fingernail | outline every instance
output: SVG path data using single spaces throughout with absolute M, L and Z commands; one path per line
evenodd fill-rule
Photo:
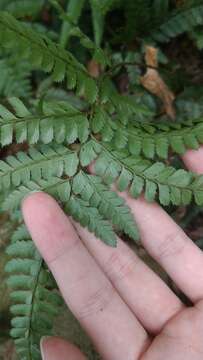
M 45 350 L 45 346 L 47 341 L 50 337 L 49 336 L 45 336 L 41 338 L 40 342 L 40 346 L 42 358 L 42 360 L 46 360 Z

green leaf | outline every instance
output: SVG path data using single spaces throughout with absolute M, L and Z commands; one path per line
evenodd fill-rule
M 168 140 L 164 138 L 157 138 L 156 141 L 156 151 L 157 155 L 161 158 L 166 159 L 168 155 L 168 149 L 169 147 Z
M 58 82 L 63 80 L 68 72 L 73 72 L 71 79 L 77 77 L 77 82 L 71 82 L 69 86 L 73 87 L 77 85 L 80 89 L 84 89 L 84 95 L 90 103 L 95 102 L 97 98 L 98 88 L 95 80 L 91 78 L 86 69 L 71 53 L 59 45 L 55 43 L 48 37 L 44 34 L 41 34 L 24 23 L 17 20 L 10 14 L 6 12 L 0 12 L 0 33 L 4 32 L 4 36 L 0 38 L 1 45 L 15 52 L 22 53 L 23 48 L 23 58 L 27 58 L 34 66 L 47 72 L 52 72 L 53 79 Z
M 11 336 L 15 338 L 16 349 L 19 356 L 28 359 L 31 355 L 33 359 L 40 359 L 39 345 L 41 337 L 51 333 L 53 321 L 53 315 L 59 312 L 59 307 L 61 303 L 57 299 L 53 292 L 55 289 L 55 284 L 51 275 L 44 262 L 40 257 L 32 241 L 28 239 L 25 241 L 19 240 L 8 247 L 6 252 L 13 258 L 6 264 L 6 271 L 12 274 L 9 278 L 7 282 L 10 288 L 10 294 L 12 302 L 10 309 L 13 317 L 11 321 L 12 328 L 11 331 Z M 22 227 L 17 230 L 18 236 L 22 233 Z
M 81 148 L 80 155 L 80 159 L 81 165 L 85 167 L 86 166 L 90 165 L 94 159 L 95 160 L 98 156 L 98 155 L 101 151 L 101 146 L 97 143 L 92 140 L 90 140 L 90 141 L 84 144 Z
M 171 138 L 171 145 L 173 150 L 179 154 L 182 155 L 186 152 L 186 147 L 185 149 L 184 143 L 182 137 L 178 136 Z
M 157 185 L 151 181 L 148 181 L 147 179 L 145 186 L 145 199 L 149 202 L 155 201 L 154 200 L 156 196 L 157 186 Z
M 202 201 L 198 197 L 198 192 L 202 193 L 203 185 L 202 176 L 198 176 L 182 169 L 177 170 L 160 162 L 152 164 L 150 161 L 140 158 L 131 157 L 127 152 L 118 152 L 114 150 L 110 146 L 105 148 L 96 161 L 95 169 L 97 174 L 101 176 L 109 184 L 118 182 L 120 191 L 124 191 L 129 187 L 131 196 L 137 198 L 145 188 L 145 196 L 148 201 L 152 201 L 155 199 L 156 195 L 162 205 L 168 205 L 171 203 L 175 205 L 189 204 L 194 196 L 196 202 L 200 203 Z
M 28 116 L 32 115 L 31 114 L 25 106 L 22 101 L 21 102 L 18 98 L 14 97 L 11 97 L 13 98 L 9 98 L 9 102 L 12 106 L 14 109 L 17 116 L 21 118 L 22 116 L 22 118 Z
M 68 152 L 65 161 L 65 173 L 69 176 L 74 176 L 77 171 L 78 165 L 79 165 L 79 161 L 77 153 L 72 153 L 68 154 Z
M 184 187 L 188 186 L 191 182 L 192 178 L 192 173 L 186 172 L 185 170 L 179 169 L 181 170 L 178 170 L 172 175 L 168 178 L 168 183 L 171 185 L 177 186 Z
M 0 105 L 0 115 L 2 119 L 9 120 L 7 121 L 14 120 L 16 118 L 7 108 L 2 105 Z
M 143 139 L 143 151 L 144 155 L 148 158 L 153 158 L 154 156 L 155 151 L 155 147 L 152 139 L 149 138 L 149 140 L 147 137 Z
M 93 116 L 91 124 L 93 132 L 96 133 L 100 132 L 104 127 L 105 125 L 106 114 L 104 110 L 102 108 L 98 107 L 97 107 L 96 111 Z
M 184 139 L 185 144 L 187 147 L 188 148 L 197 150 L 199 148 L 199 144 L 197 140 L 195 135 L 192 133 L 187 133 L 189 134 L 185 134 Z
M 89 133 L 89 123 L 86 117 L 84 116 L 82 116 L 77 118 L 78 134 L 79 139 L 81 143 L 87 142 L 85 141 L 88 139 Z
M 26 184 L 31 181 L 29 180 L 38 181 L 44 178 L 48 180 L 54 176 L 60 177 L 64 174 L 69 176 L 73 176 L 76 172 L 79 164 L 79 161 L 77 153 L 71 151 L 67 148 L 61 145 L 53 145 L 52 147 L 48 145 L 42 145 L 44 146 L 39 146 L 38 150 L 32 147 L 29 149 L 27 154 L 22 152 L 17 153 L 16 156 L 11 156 L 7 157 L 5 161 L 0 161 L 0 188 L 4 188 L 3 189 L 11 187 L 12 185 L 17 186 L 21 184 Z
M 202 206 L 203 204 L 203 191 L 195 191 L 194 196 L 195 196 L 195 200 L 197 204 L 197 205 Z
M 84 172 L 80 172 L 73 180 L 73 185 L 72 190 L 76 195 L 80 195 L 83 200 L 89 202 L 91 206 L 98 209 L 99 213 L 106 219 L 111 221 L 118 229 L 123 231 L 130 236 L 135 240 L 139 239 L 138 238 L 138 231 L 136 226 L 135 221 L 128 207 L 125 203 L 123 199 L 119 197 L 116 193 L 108 189 L 108 187 L 102 183 L 100 178 L 96 176 L 90 175 L 85 174 Z
M 165 185 L 163 185 L 159 184 L 159 197 L 160 203 L 164 206 L 168 206 L 170 203 L 170 191 L 169 186 Z
M 30 113 L 18 99 L 12 100 L 17 116 L 13 115 L 10 111 L 7 114 L 7 109 L 3 108 L 2 117 L 2 121 L 0 117 L 0 141 L 2 146 L 12 143 L 16 137 L 17 142 L 21 142 L 26 141 L 32 144 L 39 142 L 47 144 L 53 141 L 57 143 L 62 143 L 66 141 L 69 145 L 73 143 L 78 139 L 83 143 L 87 140 L 90 131 L 89 126 L 89 122 L 86 116 L 76 108 L 70 105 L 61 101 L 57 102 L 43 102 L 43 114 L 37 107 L 37 114 Z
M 112 227 L 110 223 L 101 216 L 96 208 L 90 206 L 84 201 L 74 196 L 72 196 L 70 200 L 66 205 L 65 210 L 70 215 L 84 227 L 88 228 L 90 232 L 94 232 L 98 238 L 99 238 L 107 244 L 115 248 L 117 244 L 117 239 Z
M 143 190 L 144 184 L 144 180 L 141 178 L 137 176 L 135 176 L 134 175 L 133 180 L 130 190 L 130 194 L 135 198 L 139 197 Z
M 151 35 L 153 39 L 162 42 L 167 42 L 171 39 L 181 34 L 191 30 L 194 27 L 203 24 L 203 18 L 202 14 L 203 8 L 202 4 L 193 2 L 195 4 L 191 3 L 191 6 L 182 7 L 182 11 L 174 11 L 170 17 L 166 17 L 166 22 L 161 21 L 162 25 L 160 27 L 153 31 Z
M 124 168 L 123 168 L 121 173 L 118 179 L 117 184 L 118 190 L 122 192 L 123 191 L 127 189 L 132 179 L 132 175 L 129 171 Z

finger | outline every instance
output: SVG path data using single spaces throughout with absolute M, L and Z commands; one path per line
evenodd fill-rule
M 64 340 L 56 337 L 46 337 L 41 340 L 41 342 L 40 347 L 41 345 L 42 360 L 85 360 L 86 358 L 79 350 L 78 348 Z
M 152 257 L 162 266 L 177 285 L 194 303 L 203 297 L 203 254 L 191 240 L 187 236 L 183 231 L 160 206 L 154 203 L 152 204 L 147 203 L 144 199 L 133 200 L 127 195 L 125 195 L 126 200 L 132 211 L 137 221 L 140 232 L 143 245 Z
M 182 157 L 185 164 L 190 170 L 195 172 L 199 174 L 203 173 L 203 146 L 198 149 L 200 150 L 188 150 L 186 154 Z
M 149 333 L 155 334 L 159 333 L 168 320 L 183 308 L 183 305 L 179 299 L 157 275 L 147 266 L 144 263 L 122 240 L 118 239 L 117 249 L 108 247 L 100 241 L 97 240 L 94 235 L 90 233 L 79 225 L 75 223 L 78 232 L 82 240 L 89 251 L 99 264 L 121 296 L 137 317 Z
M 56 280 L 65 300 L 70 308 L 92 339 L 102 356 L 106 359 L 117 360 L 122 359 L 137 359 L 146 347 L 148 340 L 147 334 L 134 315 L 121 298 L 88 251 L 82 243 L 68 219 L 59 206 L 49 195 L 41 193 L 36 193 L 26 198 L 23 204 L 23 213 L 26 224 L 39 250 L 46 261 Z

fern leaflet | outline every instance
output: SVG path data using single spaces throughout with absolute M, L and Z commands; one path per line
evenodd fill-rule
M 103 178 L 103 180 L 109 184 L 116 182 L 120 191 L 127 190 L 130 186 L 130 194 L 135 198 L 139 197 L 143 190 L 145 193 L 145 197 L 147 201 L 154 201 L 157 196 L 161 204 L 168 205 L 171 203 L 175 205 L 188 205 L 191 201 L 193 196 L 198 205 L 203 205 L 203 177 L 195 175 L 182 169 L 178 170 L 170 166 L 169 167 L 159 162 L 153 164 L 149 161 L 141 158 L 135 158 L 131 156 L 126 152 L 120 152 L 105 148 L 96 162 L 95 170 L 97 174 Z
M 19 99 L 12 98 L 8 100 L 15 110 L 15 114 L 2 105 L 0 105 L 0 144 L 3 146 L 12 143 L 15 139 L 17 143 L 21 143 L 25 141 L 29 142 L 30 144 L 34 144 L 40 142 L 47 144 L 54 140 L 57 143 L 61 143 L 65 142 L 72 145 L 79 137 L 80 142 L 84 143 L 87 139 L 89 134 L 89 123 L 86 116 L 81 112 L 67 103 L 44 103 L 42 111 L 38 109 L 38 114 L 32 114 Z
M 52 334 L 53 319 L 57 314 L 62 301 L 57 292 L 53 291 L 55 288 L 55 283 L 50 273 L 47 269 L 44 262 L 35 248 L 33 243 L 29 238 L 29 236 L 25 229 L 21 227 L 17 232 L 18 233 L 13 235 L 12 244 L 7 247 L 7 252 L 11 259 L 7 264 L 5 270 L 11 275 L 8 279 L 8 286 L 12 289 L 10 297 L 12 302 L 15 303 L 11 306 L 11 310 L 13 317 L 11 323 L 12 324 L 11 335 L 15 340 L 17 352 L 22 360 L 26 360 L 41 359 L 41 355 L 39 349 L 39 343 L 42 336 Z M 19 238 L 19 231 L 21 236 L 20 240 L 16 240 Z

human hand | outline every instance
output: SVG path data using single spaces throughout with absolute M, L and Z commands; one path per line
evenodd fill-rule
M 127 246 L 122 240 L 118 239 L 118 245 L 116 249 L 108 247 L 100 241 L 96 240 L 94 236 L 77 224 L 72 224 L 57 204 L 49 195 L 42 193 L 36 193 L 26 198 L 23 204 L 23 212 L 25 221 L 34 241 L 53 274 L 64 298 L 69 307 L 93 341 L 102 358 L 112 360 L 202 360 L 203 353 L 203 254 L 161 207 L 156 204 L 148 204 L 142 199 L 134 200 L 124 193 L 127 202 L 136 218 L 140 230 L 142 242 L 148 252 L 166 271 L 176 284 L 190 299 L 194 306 L 186 308 L 180 300 L 155 273 L 144 264 Z M 84 355 L 72 345 L 59 338 L 45 338 L 42 342 L 43 360 L 85 360 Z M 188 152 L 184 158 L 185 163 L 191 170 L 203 173 L 203 149 Z

